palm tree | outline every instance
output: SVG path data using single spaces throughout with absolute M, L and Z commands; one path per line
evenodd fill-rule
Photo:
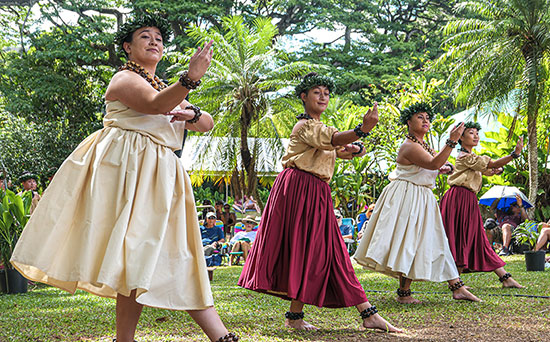
M 202 86 L 192 94 L 193 102 L 197 102 L 212 113 L 216 124 L 209 136 L 228 137 L 228 144 L 218 152 L 235 180 L 239 180 L 236 185 L 246 195 L 254 195 L 256 199 L 260 199 L 257 193 L 257 174 L 260 163 L 278 163 L 283 152 L 281 140 L 273 118 L 288 108 L 288 101 L 297 101 L 284 97 L 283 90 L 294 90 L 291 86 L 300 76 L 313 68 L 311 64 L 300 62 L 289 62 L 283 53 L 276 48 L 277 27 L 271 23 L 271 18 L 257 18 L 249 29 L 241 16 L 224 17 L 221 30 L 214 28 L 208 31 L 199 27 L 192 27 L 189 32 L 190 36 L 200 42 L 214 40 L 214 56 L 212 64 Z M 274 149 L 276 153 L 269 153 L 274 160 L 259 160 L 265 153 L 262 149 Z M 270 138 L 262 143 L 256 138 Z
M 488 101 L 502 103 L 515 99 L 519 113 L 527 116 L 528 134 L 529 194 L 529 200 L 535 203 L 538 189 L 537 140 L 537 118 L 541 102 L 545 96 L 545 86 L 547 82 L 550 51 L 550 0 L 475 0 L 458 4 L 457 10 L 470 10 L 474 17 L 449 22 L 444 29 L 445 33 L 452 36 L 443 44 L 447 52 L 439 58 L 436 65 L 442 66 L 445 62 L 454 61 L 449 79 L 457 96 L 457 102 L 478 106 Z

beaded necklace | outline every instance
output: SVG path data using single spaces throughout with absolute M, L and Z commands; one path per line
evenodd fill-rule
M 459 150 L 461 152 L 468 153 L 468 154 L 472 152 L 470 151 L 469 151 L 463 147 L 460 147 Z
M 159 78 L 155 75 L 152 76 L 148 71 L 138 64 L 132 61 L 128 61 L 118 69 L 118 71 L 127 70 L 132 71 L 138 74 L 142 77 L 155 89 L 158 91 L 160 91 L 168 86 Z
M 425 151 L 426 150 L 431 156 L 433 156 L 435 155 L 435 151 L 425 142 L 420 142 L 414 135 L 408 134 L 405 137 L 410 140 L 421 145 Z
M 306 113 L 303 113 L 298 115 L 297 114 L 296 119 L 300 120 L 301 119 L 311 120 L 314 118 L 310 116 L 310 115 Z

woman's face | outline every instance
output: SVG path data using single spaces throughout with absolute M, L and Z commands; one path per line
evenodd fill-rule
M 515 216 L 516 215 L 521 213 L 521 208 L 516 204 L 518 203 L 513 203 L 511 206 L 512 212 Z
M 248 232 L 252 231 L 255 225 L 255 224 L 249 222 L 245 222 L 245 231 Z
M 157 63 L 162 58 L 163 52 L 163 39 L 159 29 L 155 27 L 144 27 L 135 31 L 132 35 L 132 42 L 125 42 L 123 46 L 128 55 L 129 59 L 138 62 L 146 63 L 149 62 L 153 62 Z
M 479 142 L 479 137 L 478 130 L 475 128 L 467 128 L 463 133 L 462 138 L 461 136 L 462 145 L 467 146 L 477 146 Z
M 320 114 L 325 111 L 328 105 L 330 98 L 330 92 L 328 88 L 324 86 L 317 86 L 312 88 L 306 93 L 301 93 L 301 99 L 303 100 L 306 113 L 316 113 Z
M 431 124 L 429 115 L 425 112 L 421 112 L 415 114 L 407 121 L 409 130 L 411 132 L 415 132 L 419 133 L 423 135 L 427 133 L 429 131 L 430 127 Z

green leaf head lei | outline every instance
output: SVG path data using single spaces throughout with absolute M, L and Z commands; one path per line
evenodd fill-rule
M 134 13 L 134 16 L 120 27 L 119 31 L 115 34 L 114 41 L 122 53 L 123 52 L 127 57 L 127 55 L 123 47 L 123 42 L 131 42 L 133 33 L 137 30 L 144 27 L 155 27 L 159 29 L 163 39 L 163 44 L 166 44 L 169 40 L 172 34 L 172 30 L 168 21 L 159 15 L 157 14 L 145 12 Z
M 302 93 L 307 93 L 307 91 L 314 87 L 319 86 L 324 86 L 328 88 L 329 92 L 332 93 L 335 88 L 333 79 L 327 76 L 320 75 L 314 72 L 311 72 L 304 77 L 300 84 L 296 85 L 295 92 L 298 97 L 300 97 Z
M 36 174 L 29 172 L 25 172 L 18 178 L 19 183 L 22 183 L 30 179 L 35 179 L 33 180 L 38 181 L 39 178 L 38 177 Z
M 424 102 L 420 102 L 412 105 L 402 110 L 401 109 L 400 118 L 400 122 L 405 125 L 406 125 L 408 120 L 414 115 L 418 113 L 424 112 L 428 114 L 429 120 L 431 121 L 433 117 L 433 115 L 431 107 L 428 103 Z
M 464 126 L 466 130 L 467 129 L 469 128 L 473 128 L 477 129 L 478 133 L 481 129 L 481 125 L 479 123 L 471 121 L 467 122 L 466 122 Z

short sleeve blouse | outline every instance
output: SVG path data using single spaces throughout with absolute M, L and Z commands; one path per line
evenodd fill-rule
M 339 131 L 335 128 L 329 127 L 317 120 L 307 120 L 295 133 L 291 134 L 289 144 L 286 153 L 282 159 L 283 167 L 288 168 L 293 167 L 312 174 L 318 177 L 328 183 L 332 177 L 334 170 L 336 155 L 336 149 L 332 144 L 332 136 Z

